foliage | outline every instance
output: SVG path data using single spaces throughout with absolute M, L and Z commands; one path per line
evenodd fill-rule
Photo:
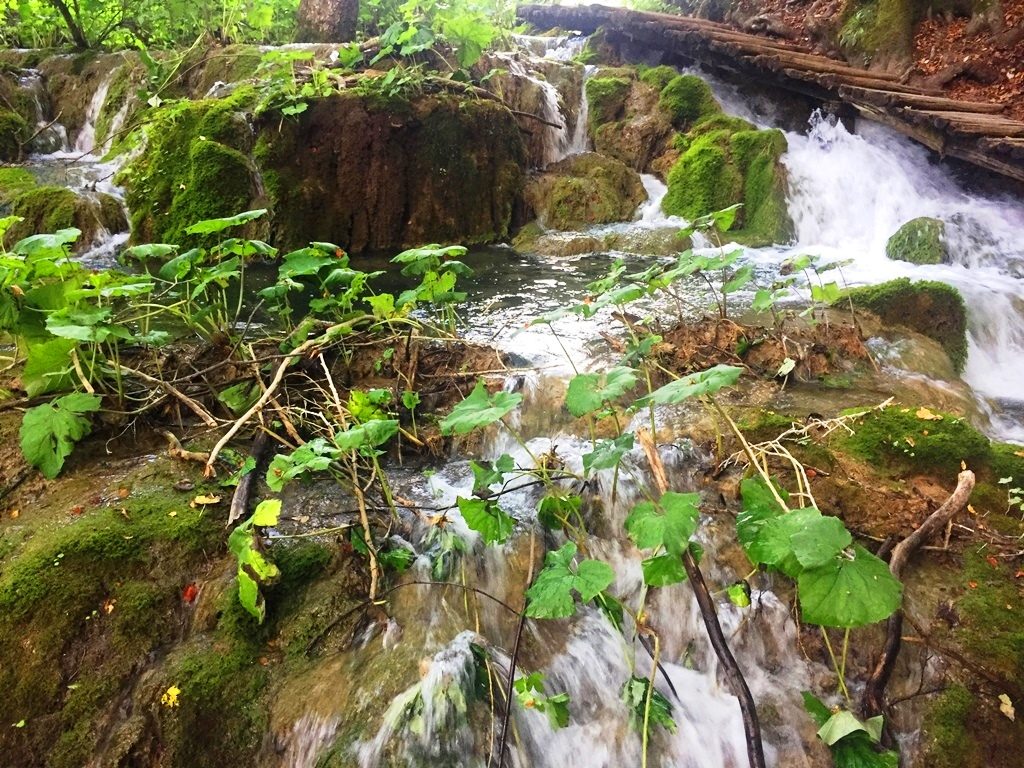
M 258 622 L 262 623 L 266 613 L 265 601 L 259 587 L 273 583 L 280 575 L 280 571 L 276 565 L 267 559 L 261 550 L 259 533 L 256 529 L 262 527 L 272 527 L 277 524 L 281 509 L 281 501 L 268 499 L 260 503 L 250 518 L 235 528 L 228 540 L 228 548 L 237 561 L 238 594 L 240 603 Z
M 21 447 L 26 460 L 41 471 L 44 476 L 51 479 L 58 475 L 67 457 L 72 451 L 75 443 L 91 432 L 91 421 L 85 416 L 99 410 L 101 402 L 100 396 L 81 393 L 72 393 L 27 410 L 21 426 Z
M 899 752 L 882 749 L 879 745 L 882 728 L 882 717 L 878 716 L 863 722 L 847 710 L 830 711 L 822 702 L 806 691 L 803 695 L 805 708 L 819 727 L 818 736 L 831 750 L 836 768 L 897 768 L 899 761 Z
M 577 551 L 576 543 L 568 542 L 560 548 L 547 554 L 544 567 L 526 593 L 528 600 L 526 614 L 534 618 L 563 618 L 573 615 L 576 609 L 573 594 L 577 593 L 584 603 L 590 602 L 608 587 L 614 580 L 614 571 L 607 564 L 600 561 L 584 559 L 574 566 L 574 561 Z

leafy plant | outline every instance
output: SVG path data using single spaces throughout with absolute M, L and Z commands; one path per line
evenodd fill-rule
M 58 475 L 68 455 L 72 452 L 74 445 L 91 431 L 93 425 L 87 415 L 97 412 L 100 408 L 102 399 L 95 394 L 75 393 L 60 397 L 50 402 L 28 409 L 23 418 L 20 435 L 22 452 L 29 464 L 38 468 L 45 477 L 52 479 Z
M 583 603 L 590 602 L 614 582 L 615 575 L 611 567 L 601 561 L 584 559 L 574 566 L 577 549 L 576 544 L 570 541 L 557 550 L 548 552 L 545 559 L 545 565 L 526 593 L 528 600 L 526 614 L 534 618 L 563 618 L 575 614 L 574 594 L 578 594 Z
M 259 504 L 251 517 L 234 529 L 228 539 L 228 549 L 237 561 L 238 594 L 241 605 L 261 624 L 265 618 L 266 612 L 265 600 L 259 588 L 274 582 L 280 575 L 280 571 L 276 565 L 265 557 L 260 547 L 260 537 L 257 528 L 277 526 L 282 504 L 279 500 L 267 499 Z

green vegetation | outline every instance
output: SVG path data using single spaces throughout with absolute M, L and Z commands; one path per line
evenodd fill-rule
M 905 261 L 916 264 L 935 264 L 946 263 L 948 256 L 945 241 L 945 223 L 941 220 L 925 217 L 921 217 L 905 223 L 888 241 L 886 247 L 886 254 L 890 259 Z
M 950 285 L 935 281 L 921 281 L 911 282 L 909 278 L 901 278 L 878 285 L 856 288 L 849 291 L 849 298 L 856 305 L 872 311 L 888 324 L 904 326 L 935 340 L 945 349 L 956 371 L 961 372 L 967 357 L 967 311 L 959 291 Z
M 721 112 L 721 108 L 715 99 L 709 85 L 702 79 L 694 75 L 679 75 L 670 80 L 661 91 L 659 104 L 669 115 L 674 125 L 684 131 L 701 120 Z
M 587 80 L 585 87 L 589 106 L 588 123 L 592 130 L 603 124 L 616 121 L 623 112 L 631 86 L 631 80 L 625 77 L 609 76 L 596 76 Z

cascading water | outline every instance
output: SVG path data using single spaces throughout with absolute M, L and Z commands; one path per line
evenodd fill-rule
M 32 150 L 45 154 L 66 150 L 68 146 L 68 138 L 66 129 L 59 121 L 47 119 L 44 104 L 46 97 L 45 90 L 40 73 L 36 70 L 28 69 L 23 71 L 19 78 L 20 87 L 30 93 L 33 99 L 35 110 L 36 133 L 32 143 Z
M 969 313 L 969 355 L 963 377 L 979 397 L 980 404 L 990 417 L 993 436 L 1024 443 L 1024 408 L 1019 385 L 1024 378 L 1024 244 L 1019 235 L 1024 225 L 1024 206 L 1020 202 L 967 192 L 957 184 L 947 168 L 933 162 L 926 150 L 880 126 L 865 123 L 858 134 L 850 134 L 841 124 L 818 117 L 806 135 L 789 133 L 789 150 L 783 159 L 790 179 L 790 212 L 794 222 L 798 250 L 853 260 L 844 275 L 855 282 L 874 283 L 900 276 L 938 280 L 956 286 L 963 296 Z M 886 241 L 905 222 L 923 216 L 944 220 L 949 264 L 919 266 L 886 258 Z
M 84 122 L 75 140 L 74 151 L 83 154 L 103 154 L 103 142 L 97 147 L 96 138 L 96 129 L 98 120 L 112 83 L 119 69 L 114 68 L 104 76 L 98 85 L 91 99 L 87 109 Z

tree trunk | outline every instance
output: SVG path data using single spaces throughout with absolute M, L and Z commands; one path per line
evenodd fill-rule
M 297 14 L 298 41 L 321 43 L 349 42 L 354 39 L 359 10 L 359 0 L 301 0 Z

